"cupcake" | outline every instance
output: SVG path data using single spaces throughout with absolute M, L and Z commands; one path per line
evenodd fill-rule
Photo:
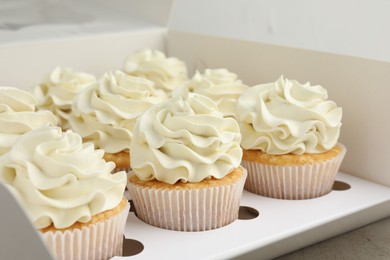
M 59 120 L 49 111 L 37 111 L 37 103 L 33 95 L 26 91 L 12 87 L 0 87 L 0 155 L 2 155 L 10 150 L 13 144 L 14 144 L 18 137 L 27 132 L 45 125 L 57 125 Z
M 115 171 L 129 171 L 130 167 L 130 142 L 133 136 L 132 131 L 136 120 L 140 114 L 153 105 L 167 99 L 165 92 L 154 87 L 154 83 L 146 79 L 128 75 L 120 71 L 107 73 L 96 83 L 83 90 L 75 97 L 72 108 L 72 114 L 69 119 L 69 123 L 72 129 L 83 137 L 84 141 L 92 141 L 96 147 L 105 150 L 105 160 L 115 162 L 116 166 Z
M 64 133 L 60 127 L 46 126 L 31 131 L 21 136 L 13 146 L 11 150 L 0 158 L 0 179 L 15 197 L 41 235 L 48 248 L 56 259 L 107 259 L 122 253 L 123 233 L 129 209 L 129 204 L 123 196 L 127 178 L 125 172 L 111 173 L 115 165 L 111 162 L 103 161 L 103 150 L 95 150 L 92 143 L 82 143 L 81 137 L 70 130 Z
M 185 99 L 178 97 L 156 105 L 144 112 L 137 121 L 134 130 L 134 135 L 130 148 L 133 153 L 131 163 L 132 171 L 129 175 L 128 189 L 131 195 L 138 218 L 151 225 L 165 229 L 181 231 L 201 231 L 219 228 L 233 222 L 238 216 L 239 205 L 247 173 L 245 169 L 240 166 L 242 151 L 240 144 L 241 136 L 237 122 L 231 118 L 224 118 L 213 101 L 205 96 L 190 93 Z
M 40 83 L 40 84 L 33 89 L 33 93 L 37 101 L 37 105 L 40 110 L 48 110 L 58 117 L 59 121 L 59 124 L 64 130 L 69 129 L 68 119 L 71 114 L 71 107 L 73 99 L 81 90 L 96 82 L 95 76 L 87 73 L 76 71 L 70 68 L 55 67 Z
M 174 57 L 166 57 L 162 51 L 146 49 L 137 52 L 129 56 L 125 61 L 123 71 L 130 75 L 143 77 L 154 82 L 156 87 L 156 88 L 164 90 L 169 95 L 174 88 L 178 86 L 183 82 L 188 79 L 186 63 Z
M 294 80 L 290 80 L 280 77 L 276 82 L 254 86 L 250 88 L 239 97 L 237 105 L 237 117 L 242 135 L 241 145 L 243 149 L 243 158 L 242 165 L 249 171 L 245 189 L 251 192 L 264 196 L 281 199 L 307 199 L 322 196 L 330 192 L 341 163 L 346 152 L 346 148 L 338 142 L 341 124 L 342 110 L 335 102 L 329 100 L 326 89 L 318 85 L 313 86 L 309 83 L 301 84 Z
M 244 91 L 248 89 L 248 86 L 244 85 L 241 80 L 238 79 L 237 75 L 225 69 L 206 69 L 203 74 L 196 72 L 192 79 L 185 82 L 173 90 L 172 96 L 185 96 L 189 93 L 197 93 L 209 97 L 217 104 L 219 111 L 223 113 L 225 117 L 235 117 L 235 108 L 238 98 Z

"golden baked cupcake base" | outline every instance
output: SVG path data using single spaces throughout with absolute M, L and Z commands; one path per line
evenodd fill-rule
M 245 169 L 241 167 L 234 170 L 222 179 L 216 179 L 212 178 L 198 183 L 178 183 L 173 185 L 167 184 L 157 181 L 140 181 L 135 175 L 129 176 L 129 181 L 127 186 L 132 198 L 138 218 L 147 223 L 154 226 L 170 230 L 185 231 L 202 231 L 214 229 L 230 224 L 237 219 L 241 197 L 247 173 Z
M 103 158 L 107 161 L 111 161 L 115 163 L 116 165 L 112 173 L 123 171 L 129 172 L 131 170 L 130 163 L 130 155 L 129 151 L 121 151 L 117 153 L 105 153 Z
M 245 151 L 241 165 L 248 170 L 248 176 L 244 189 L 262 196 L 280 199 L 285 199 L 294 200 L 315 198 L 325 195 L 331 191 L 336 176 L 346 152 L 346 148 L 341 144 L 337 144 L 334 148 L 327 152 L 319 154 L 294 155 L 290 154 L 284 155 L 271 155 L 265 154 L 260 151 Z
M 115 256 L 121 256 L 123 248 L 123 232 L 127 219 L 130 206 L 124 197 L 119 205 L 112 209 L 101 213 L 93 217 L 89 223 L 76 223 L 71 227 L 64 229 L 55 229 L 53 226 L 40 230 L 43 240 L 51 253 L 57 259 L 109 259 Z
M 342 145 L 338 144 L 328 151 L 322 153 L 312 154 L 304 154 L 300 155 L 290 154 L 277 155 L 267 154 L 259 150 L 247 150 L 243 149 L 243 160 L 256 162 L 269 165 L 301 165 L 317 163 L 331 159 L 335 157 L 341 153 L 343 149 Z

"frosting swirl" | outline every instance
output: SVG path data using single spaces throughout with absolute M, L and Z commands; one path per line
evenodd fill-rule
M 182 61 L 176 58 L 172 57 L 166 57 L 165 54 L 157 50 L 146 49 L 135 53 L 127 58 L 124 65 L 124 71 L 128 74 L 141 77 L 147 78 L 155 83 L 156 88 L 162 89 L 170 93 L 171 90 L 176 87 L 187 79 L 187 69 L 186 64 Z
M 52 224 L 59 229 L 68 227 L 77 222 L 89 222 L 92 216 L 115 207 L 119 204 L 122 198 L 127 179 L 126 173 L 122 171 L 115 174 L 110 173 L 116 165 L 111 162 L 107 162 L 102 159 L 104 150 L 95 150 L 92 143 L 82 143 L 81 137 L 70 130 L 64 132 L 58 127 L 52 126 L 50 127 L 42 127 L 29 132 L 20 137 L 9 152 L 0 158 L 0 180 L 9 188 L 26 212 L 35 226 L 39 229 L 45 228 Z
M 257 149 L 269 154 L 284 154 L 291 153 L 299 155 L 305 153 L 320 153 L 329 150 L 335 146 L 339 137 L 341 124 L 342 110 L 335 102 L 328 100 L 327 90 L 319 85 L 311 86 L 309 83 L 301 84 L 294 80 L 290 80 L 280 77 L 276 82 L 267 84 L 258 85 L 250 88 L 242 94 L 238 100 L 237 107 L 237 115 L 242 135 L 242 140 L 241 144 L 244 149 Z
M 87 73 L 75 71 L 70 68 L 66 68 L 56 67 L 46 76 L 38 86 L 34 88 L 33 93 L 37 101 L 39 110 L 48 110 L 58 117 L 61 126 L 69 129 L 68 120 L 71 114 L 71 107 L 73 99 L 81 90 L 96 82 L 95 76 Z
M 49 111 L 36 111 L 36 101 L 31 93 L 14 87 L 0 87 L 0 156 L 8 151 L 19 136 L 27 132 L 42 126 L 50 124 L 57 125 L 59 120 Z
M 72 107 L 73 115 L 69 118 L 69 122 L 72 129 L 83 137 L 94 142 L 97 147 L 102 148 L 109 153 L 114 153 L 129 149 L 131 139 L 133 135 L 132 132 L 135 122 L 139 115 L 154 104 L 167 99 L 165 92 L 154 88 L 153 82 L 143 78 L 128 75 L 120 71 L 114 73 L 110 72 L 105 74 L 98 83 L 94 84 L 80 92 L 76 97 Z
M 142 180 L 156 180 L 172 184 L 180 180 L 184 182 L 199 182 L 206 178 L 214 177 L 218 179 L 222 178 L 240 165 L 243 150 L 240 146 L 241 136 L 237 122 L 232 118 L 224 118 L 222 113 L 218 112 L 216 105 L 212 100 L 204 96 L 191 93 L 185 98 L 177 97 L 156 105 L 144 112 L 139 118 L 134 129 L 134 137 L 131 143 L 131 149 L 132 153 L 131 166 L 137 176 Z
M 206 69 L 203 74 L 196 72 L 192 79 L 187 81 L 182 84 L 172 92 L 172 96 L 185 96 L 189 93 L 195 93 L 207 96 L 217 103 L 218 109 L 226 116 L 235 117 L 235 109 L 238 97 L 249 87 L 244 85 L 240 79 L 239 81 L 237 75 L 225 69 Z

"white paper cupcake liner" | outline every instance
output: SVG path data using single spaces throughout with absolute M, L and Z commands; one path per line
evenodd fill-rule
M 181 231 L 202 231 L 214 229 L 224 226 L 233 222 L 238 216 L 239 207 L 247 172 L 243 169 L 244 174 L 234 183 L 222 186 L 217 186 L 195 189 L 173 190 L 143 187 L 130 182 L 127 184 L 136 210 L 137 217 L 148 224 L 165 229 Z
M 273 198 L 294 200 L 307 199 L 319 197 L 329 193 L 332 189 L 336 176 L 346 152 L 346 148 L 341 144 L 339 144 L 342 149 L 341 153 L 335 157 L 331 159 L 314 164 L 282 166 L 274 165 L 268 165 L 252 161 L 243 160 L 241 164 L 248 170 L 248 177 L 245 184 L 245 190 L 246 190 L 259 195 Z
M 59 260 L 62 259 L 66 260 L 77 259 L 108 259 L 113 257 L 122 255 L 123 235 L 126 222 L 130 206 L 128 202 L 125 207 L 116 215 L 106 220 L 78 229 L 68 230 L 64 232 L 58 231 L 53 232 L 49 231 L 41 234 L 46 245 L 54 257 Z

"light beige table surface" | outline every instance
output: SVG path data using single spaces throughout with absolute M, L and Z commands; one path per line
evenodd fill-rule
M 275 259 L 276 260 L 309 260 L 313 259 L 336 260 L 340 259 L 367 260 L 390 260 L 390 217 L 365 226 L 360 228 L 307 247 Z

